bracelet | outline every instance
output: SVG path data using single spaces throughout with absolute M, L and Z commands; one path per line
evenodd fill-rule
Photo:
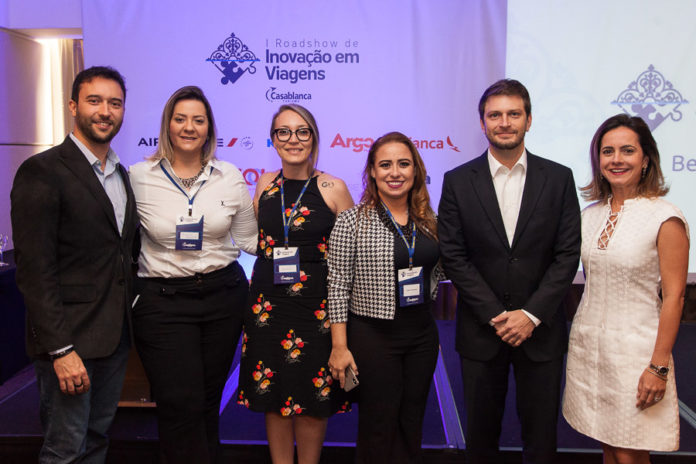
M 646 368 L 646 372 L 647 371 L 656 376 L 662 380 L 666 382 L 667 380 L 667 376 L 664 376 L 653 370 L 649 368 Z
M 67 355 L 74 351 L 74 347 L 71 346 L 55 353 L 51 354 L 49 354 L 49 357 L 50 361 L 54 361 Z

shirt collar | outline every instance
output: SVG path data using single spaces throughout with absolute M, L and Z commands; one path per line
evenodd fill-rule
M 69 136 L 76 145 L 84 155 L 91 166 L 99 166 L 100 160 L 93 154 L 89 148 L 85 145 L 71 132 Z M 120 162 L 119 158 L 113 150 L 110 147 L 107 153 L 106 160 L 107 168 L 111 165 L 115 167 Z
M 505 168 L 507 171 L 507 167 L 498 161 L 491 153 L 489 148 L 487 152 L 487 158 L 491 175 L 494 178 L 501 168 Z M 514 170 L 517 166 L 521 166 L 522 171 L 526 173 L 527 165 L 527 153 L 525 149 L 520 157 L 510 171 Z
M 150 160 L 150 169 L 159 168 L 160 162 L 169 172 L 173 172 L 173 170 L 170 161 L 164 157 L 159 158 L 155 158 Z M 211 173 L 210 167 L 212 167 L 214 171 L 222 171 L 220 161 L 214 158 L 209 160 L 203 175 L 207 178 Z
M 213 170 L 220 171 L 221 171 L 220 164 L 219 166 L 219 162 L 216 158 L 212 158 L 214 159 L 209 160 L 207 166 L 213 168 Z M 207 169 L 208 172 L 211 172 L 209 171 L 211 170 Z

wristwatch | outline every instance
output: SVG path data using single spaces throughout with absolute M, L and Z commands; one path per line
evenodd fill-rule
M 651 363 L 649 366 L 650 370 L 651 370 L 660 376 L 665 377 L 668 375 L 669 371 L 669 367 L 665 366 L 656 365 Z

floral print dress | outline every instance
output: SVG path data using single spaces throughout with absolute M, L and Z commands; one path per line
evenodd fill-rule
M 249 300 L 244 316 L 245 327 L 237 402 L 255 411 L 279 413 L 284 416 L 301 415 L 324 417 L 349 409 L 345 394 L 340 388 L 338 380 L 331 377 L 327 364 L 331 349 L 330 325 L 327 308 L 327 280 L 326 245 L 336 217 L 324 201 L 318 188 L 316 176 L 311 180 L 291 219 L 289 234 L 289 246 L 299 247 L 300 263 L 300 283 L 275 285 L 273 281 L 273 247 L 284 245 L 284 238 L 279 181 L 278 176 L 261 195 L 258 208 L 259 238 Z M 290 214 L 306 180 L 284 179 L 286 216 Z

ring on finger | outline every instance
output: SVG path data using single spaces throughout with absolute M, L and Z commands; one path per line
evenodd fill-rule
M 656 396 L 654 399 L 655 402 L 658 402 L 662 400 L 663 398 L 662 396 L 658 397 Z

